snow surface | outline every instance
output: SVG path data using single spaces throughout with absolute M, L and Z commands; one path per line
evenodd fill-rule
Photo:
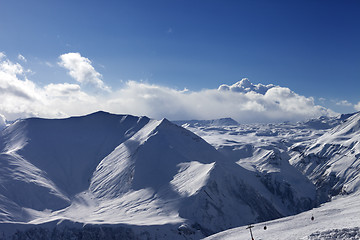
M 321 193 L 320 197 L 322 201 L 328 200 L 331 196 L 335 196 L 340 193 L 345 194 L 356 192 L 360 189 L 360 130 L 360 112 L 349 117 L 341 124 L 328 131 L 305 148 L 293 156 L 290 162 L 300 170 L 314 182 Z
M 255 224 L 253 229 L 254 239 L 258 240 L 263 239 L 275 239 L 279 240 L 286 239 L 315 239 L 319 240 L 326 239 L 360 239 L 360 195 L 358 194 L 343 197 L 339 197 L 315 209 L 293 216 L 283 218 L 272 221 Z M 249 231 L 245 225 L 241 227 L 232 229 L 211 236 L 205 239 L 209 240 L 222 239 L 230 240 L 233 239 L 251 239 Z M 312 215 L 314 218 L 313 222 L 311 219 Z M 264 226 L 266 226 L 267 230 L 264 230 Z

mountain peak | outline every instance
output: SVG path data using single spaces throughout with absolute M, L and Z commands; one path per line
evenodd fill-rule
M 343 136 L 352 137 L 358 138 L 358 133 L 360 130 L 360 112 L 358 112 L 351 115 L 348 115 L 348 117 L 343 119 L 343 123 L 335 127 L 329 132 L 322 137 L 324 138 L 328 136 L 329 135 L 330 137 L 330 135 L 334 137 L 338 136 L 345 137 Z
M 161 123 L 159 124 L 167 124 L 170 125 L 168 124 L 172 125 L 174 124 L 167 119 L 168 118 L 164 118 L 160 120 Z

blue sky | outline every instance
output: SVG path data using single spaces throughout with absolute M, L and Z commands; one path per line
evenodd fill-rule
M 351 112 L 360 109 L 360 29 L 360 2 L 356 0 L 342 1 L 325 0 L 283 1 L 254 0 L 242 1 L 192 1 L 182 0 L 142 1 L 60 1 L 0 0 L 0 50 L 7 60 L 14 64 L 19 63 L 25 72 L 20 80 L 28 79 L 39 88 L 52 84 L 81 83 L 81 89 L 88 94 L 90 89 L 69 74 L 69 69 L 59 64 L 59 56 L 69 53 L 79 53 L 81 57 L 86 58 L 105 84 L 115 92 L 127 87 L 129 80 L 179 91 L 185 88 L 196 93 L 208 89 L 216 89 L 222 84 L 231 85 L 246 77 L 253 83 L 272 84 L 291 89 L 295 93 L 308 98 L 313 97 L 315 105 L 319 104 L 338 112 Z M 2 115 L 8 115 L 4 109 Z

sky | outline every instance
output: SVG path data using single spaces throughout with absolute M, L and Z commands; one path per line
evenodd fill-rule
M 92 1 L 0 0 L 0 118 L 10 120 L 34 116 L 51 118 L 85 114 L 99 110 L 128 114 L 143 115 L 159 119 L 165 117 L 171 120 L 231 117 L 240 122 L 251 122 L 296 121 L 318 116 L 360 111 L 360 13 L 360 2 L 356 0 L 335 1 L 331 0 L 239 0 L 235 1 L 195 0 L 156 0 Z M 257 91 L 266 88 L 266 92 Z

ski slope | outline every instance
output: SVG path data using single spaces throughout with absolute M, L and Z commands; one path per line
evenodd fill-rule
M 283 218 L 267 222 L 255 224 L 252 229 L 255 240 L 275 239 L 278 240 L 299 239 L 307 240 L 334 239 L 346 239 L 351 240 L 356 239 L 360 239 L 360 194 L 349 195 L 335 198 L 330 202 L 326 203 L 319 207 L 309 211 L 293 216 Z M 250 239 L 250 233 L 246 226 L 232 229 L 204 238 L 207 240 L 215 240 L 220 239 L 225 240 Z M 314 216 L 314 221 L 310 220 L 312 216 Z M 264 226 L 266 226 L 267 230 L 264 230 Z

